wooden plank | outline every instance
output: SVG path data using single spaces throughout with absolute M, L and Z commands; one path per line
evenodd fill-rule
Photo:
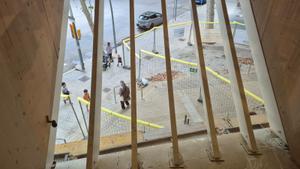
M 166 61 L 167 84 L 168 88 L 168 98 L 169 104 L 170 118 L 171 126 L 172 140 L 173 156 L 172 163 L 177 166 L 182 164 L 183 162 L 180 155 L 178 143 L 177 129 L 176 118 L 175 105 L 174 101 L 173 84 L 172 80 L 171 63 L 171 58 L 169 42 L 168 25 L 167 15 L 166 4 L 166 0 L 161 0 L 162 11 L 163 19 L 163 30 L 164 42 L 164 46 Z
M 63 72 L 65 51 L 66 45 L 67 31 L 68 17 L 70 5 L 70 0 L 64 0 L 64 5 L 62 18 L 61 29 L 60 44 L 59 51 L 59 55 L 57 63 L 57 67 L 55 84 L 55 88 L 53 101 L 52 114 L 50 118 L 51 120 L 55 120 L 58 121 L 58 116 L 60 101 L 61 89 L 61 85 Z M 56 135 L 57 129 L 51 127 L 50 131 L 48 147 L 48 152 L 47 156 L 46 169 L 50 168 L 54 159 L 53 158 L 54 150 L 56 139 Z
M 96 164 L 98 160 L 99 149 L 100 139 L 99 141 L 100 133 L 100 127 L 101 115 L 100 117 L 101 109 L 102 85 L 102 60 L 103 42 L 103 38 L 104 6 L 104 1 L 100 0 L 95 0 L 94 36 L 93 39 L 93 54 L 92 64 L 91 87 L 91 92 L 90 113 L 89 124 L 88 139 L 87 152 L 87 156 L 86 169 L 94 169 Z
M 218 159 L 221 157 L 217 138 L 214 119 L 213 114 L 212 106 L 210 96 L 208 81 L 206 72 L 204 56 L 203 51 L 202 41 L 201 39 L 200 28 L 198 20 L 198 16 L 196 4 L 194 0 L 191 0 L 192 18 L 194 27 L 194 31 L 196 50 L 197 50 L 196 54 L 198 57 L 198 66 L 200 71 L 199 75 L 200 75 L 201 86 L 203 90 L 203 96 L 204 94 L 203 100 L 204 106 L 204 110 L 207 116 L 208 129 L 207 127 L 207 129 L 210 142 L 212 157 L 216 159 Z
M 121 146 L 130 145 L 131 143 L 131 133 L 121 133 L 123 134 L 118 134 L 100 137 L 100 144 L 99 149 L 101 150 L 105 150 Z M 75 156 L 86 154 L 87 150 L 87 140 L 80 140 L 82 141 L 69 142 L 71 143 L 63 144 L 59 144 L 55 146 L 55 154 L 61 154 L 68 153 Z M 142 132 L 138 132 L 137 137 L 138 135 L 138 140 L 143 140 L 143 134 Z
M 250 0 L 240 0 L 243 14 L 250 45 L 251 51 L 253 56 L 254 64 L 259 83 L 260 90 L 262 94 L 263 99 L 265 103 L 268 121 L 273 132 L 279 136 L 282 140 L 286 142 L 285 132 L 284 131 L 280 116 L 276 99 L 274 93 L 270 78 L 269 73 L 266 62 L 258 31 Z
M 223 37 L 224 43 L 224 49 L 230 75 L 232 84 L 231 82 L 232 93 L 239 123 L 240 131 L 246 142 L 248 147 L 251 152 L 257 152 L 257 147 L 255 137 L 253 131 L 249 112 L 243 84 L 239 66 L 238 61 L 237 55 L 235 47 L 232 33 L 229 19 L 225 0 L 217 0 L 216 3 L 217 9 L 220 25 L 220 30 Z
M 135 52 L 135 25 L 134 4 L 134 0 L 130 0 L 130 49 L 130 63 L 131 69 L 130 73 L 131 85 L 131 146 L 132 144 L 131 151 L 131 168 L 134 169 L 138 169 L 137 144 L 137 110 L 136 91 L 136 71 Z

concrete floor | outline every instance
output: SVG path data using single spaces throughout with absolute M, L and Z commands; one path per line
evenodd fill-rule
M 180 150 L 184 160 L 184 164 L 185 168 L 194 169 L 202 168 L 209 169 L 297 169 L 297 167 L 290 158 L 289 152 L 282 147 L 280 140 L 272 135 L 268 129 L 264 129 L 260 130 L 256 130 L 255 133 L 261 155 L 255 156 L 248 155 L 240 144 L 240 136 L 238 133 L 219 136 L 219 143 L 222 155 L 222 159 L 225 162 L 211 162 L 208 157 L 206 152 L 207 144 L 208 143 L 206 137 L 202 136 L 196 136 L 180 140 Z M 171 143 L 165 143 L 163 144 L 155 145 L 143 148 L 139 148 L 139 156 L 142 163 L 142 167 L 145 169 L 165 169 L 169 168 L 170 152 Z M 130 166 L 130 150 L 99 156 L 99 161 L 97 165 L 97 169 L 128 169 Z M 56 169 L 85 169 L 85 159 L 81 159 L 62 163 L 58 163 Z

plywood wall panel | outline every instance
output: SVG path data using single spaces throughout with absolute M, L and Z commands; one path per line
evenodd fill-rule
M 252 0 L 252 5 L 264 52 L 267 65 L 274 90 L 280 113 L 291 153 L 299 165 L 300 163 L 300 116 L 300 58 L 300 0 Z
M 61 18 L 64 0 L 2 0 L 0 2 L 0 93 L 3 95 L 0 98 L 0 137 L 1 141 L 0 148 L 1 169 L 20 169 L 35 169 L 44 168 L 47 156 L 48 142 L 50 127 L 46 122 L 45 117 L 51 114 L 55 78 L 58 55 L 61 24 Z

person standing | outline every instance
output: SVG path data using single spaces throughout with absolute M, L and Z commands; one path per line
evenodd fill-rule
M 84 89 L 83 91 L 84 95 L 83 93 L 83 99 L 88 102 L 90 102 L 90 95 L 87 89 Z M 87 112 L 89 112 L 89 105 L 86 105 Z
M 112 56 L 112 48 L 110 42 L 107 43 L 106 52 L 110 60 L 110 62 L 114 62 Z
M 65 82 L 62 82 L 62 91 L 63 95 L 64 95 L 68 96 L 63 98 L 63 101 L 66 105 L 66 102 L 69 98 L 70 100 L 70 91 L 69 91 Z
M 90 95 L 87 89 L 85 89 L 83 90 L 84 96 L 83 94 L 83 99 L 89 102 L 90 102 Z
M 123 66 L 122 61 L 122 59 L 120 55 L 118 53 L 118 61 L 117 65 L 118 67 L 120 63 L 122 67 Z
M 120 104 L 121 102 L 121 107 L 124 111 L 125 108 L 125 104 L 126 105 L 128 109 L 129 105 L 130 95 L 130 90 L 128 86 L 126 85 L 124 81 L 120 81 L 121 88 L 120 89 L 119 94 L 121 98 Z

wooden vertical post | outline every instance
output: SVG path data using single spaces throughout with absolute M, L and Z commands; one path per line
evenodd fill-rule
M 251 153 L 255 153 L 257 151 L 257 147 L 253 131 L 247 102 L 242 81 L 237 55 L 235 47 L 232 33 L 229 19 L 225 0 L 217 0 L 216 4 L 220 25 L 220 30 L 222 34 L 224 42 L 224 48 L 226 59 L 228 63 L 228 68 L 230 73 L 231 79 L 231 84 L 233 97 L 238 118 L 239 121 L 240 131 L 243 137 L 247 144 L 247 148 Z
M 134 14 L 135 10 L 134 5 L 134 0 L 130 0 L 130 63 L 131 69 L 130 73 L 131 83 L 131 163 L 132 169 L 138 169 L 137 149 L 137 111 L 136 92 L 136 71 L 135 52 L 135 18 Z
M 103 38 L 103 32 L 104 10 L 104 0 L 95 0 L 95 9 L 94 28 L 93 47 L 92 65 L 91 86 L 91 95 L 90 110 L 89 127 L 87 151 L 87 156 L 86 169 L 95 169 L 99 154 L 100 134 L 101 109 L 102 85 L 102 64 Z
M 251 50 L 253 56 L 254 64 L 259 83 L 261 93 L 264 100 L 267 114 L 267 118 L 270 125 L 271 130 L 283 140 L 286 142 L 286 139 L 283 126 L 281 120 L 276 99 L 274 94 L 272 85 L 266 63 L 263 50 L 258 32 L 254 14 L 253 13 L 251 2 L 250 0 L 240 0 L 242 10 L 246 27 L 247 35 L 248 33 L 249 42 Z
M 59 107 L 60 103 L 59 103 L 61 95 L 61 84 L 62 80 L 65 54 L 66 42 L 67 35 L 68 15 L 70 7 L 70 0 L 64 0 L 64 5 L 62 19 L 61 26 L 61 30 L 59 51 L 57 65 L 56 70 L 57 68 L 56 75 L 55 88 L 53 102 L 52 112 L 51 116 L 51 120 L 55 120 L 58 121 L 58 117 Z M 56 138 L 56 134 L 57 128 L 50 127 L 50 131 L 47 158 L 46 167 L 44 168 L 49 169 L 50 169 L 53 161 L 54 159 L 54 153 Z
M 195 43 L 196 49 L 197 50 L 196 54 L 198 57 L 198 66 L 200 71 L 199 75 L 200 75 L 201 86 L 203 87 L 203 96 L 204 94 L 203 100 L 204 106 L 204 110 L 207 116 L 208 129 L 207 129 L 211 145 L 210 147 L 211 151 L 210 152 L 213 159 L 213 160 L 220 159 L 221 155 L 220 154 L 218 142 L 216 132 L 213 114 L 212 106 L 210 98 L 210 95 L 208 82 L 205 65 L 205 61 L 203 51 L 200 29 L 197 10 L 195 0 L 191 0 L 192 16 L 194 28 Z
M 173 152 L 173 156 L 172 165 L 178 166 L 182 164 L 183 162 L 179 151 L 178 140 L 177 131 L 176 120 L 176 116 L 174 98 L 173 87 L 172 76 L 171 63 L 171 59 L 169 43 L 168 24 L 167 18 L 166 1 L 167 0 L 161 0 L 162 11 L 163 19 L 163 29 L 164 41 L 164 45 L 166 61 L 167 84 L 168 88 L 168 94 L 169 106 L 170 116 L 171 126 L 172 138 Z

